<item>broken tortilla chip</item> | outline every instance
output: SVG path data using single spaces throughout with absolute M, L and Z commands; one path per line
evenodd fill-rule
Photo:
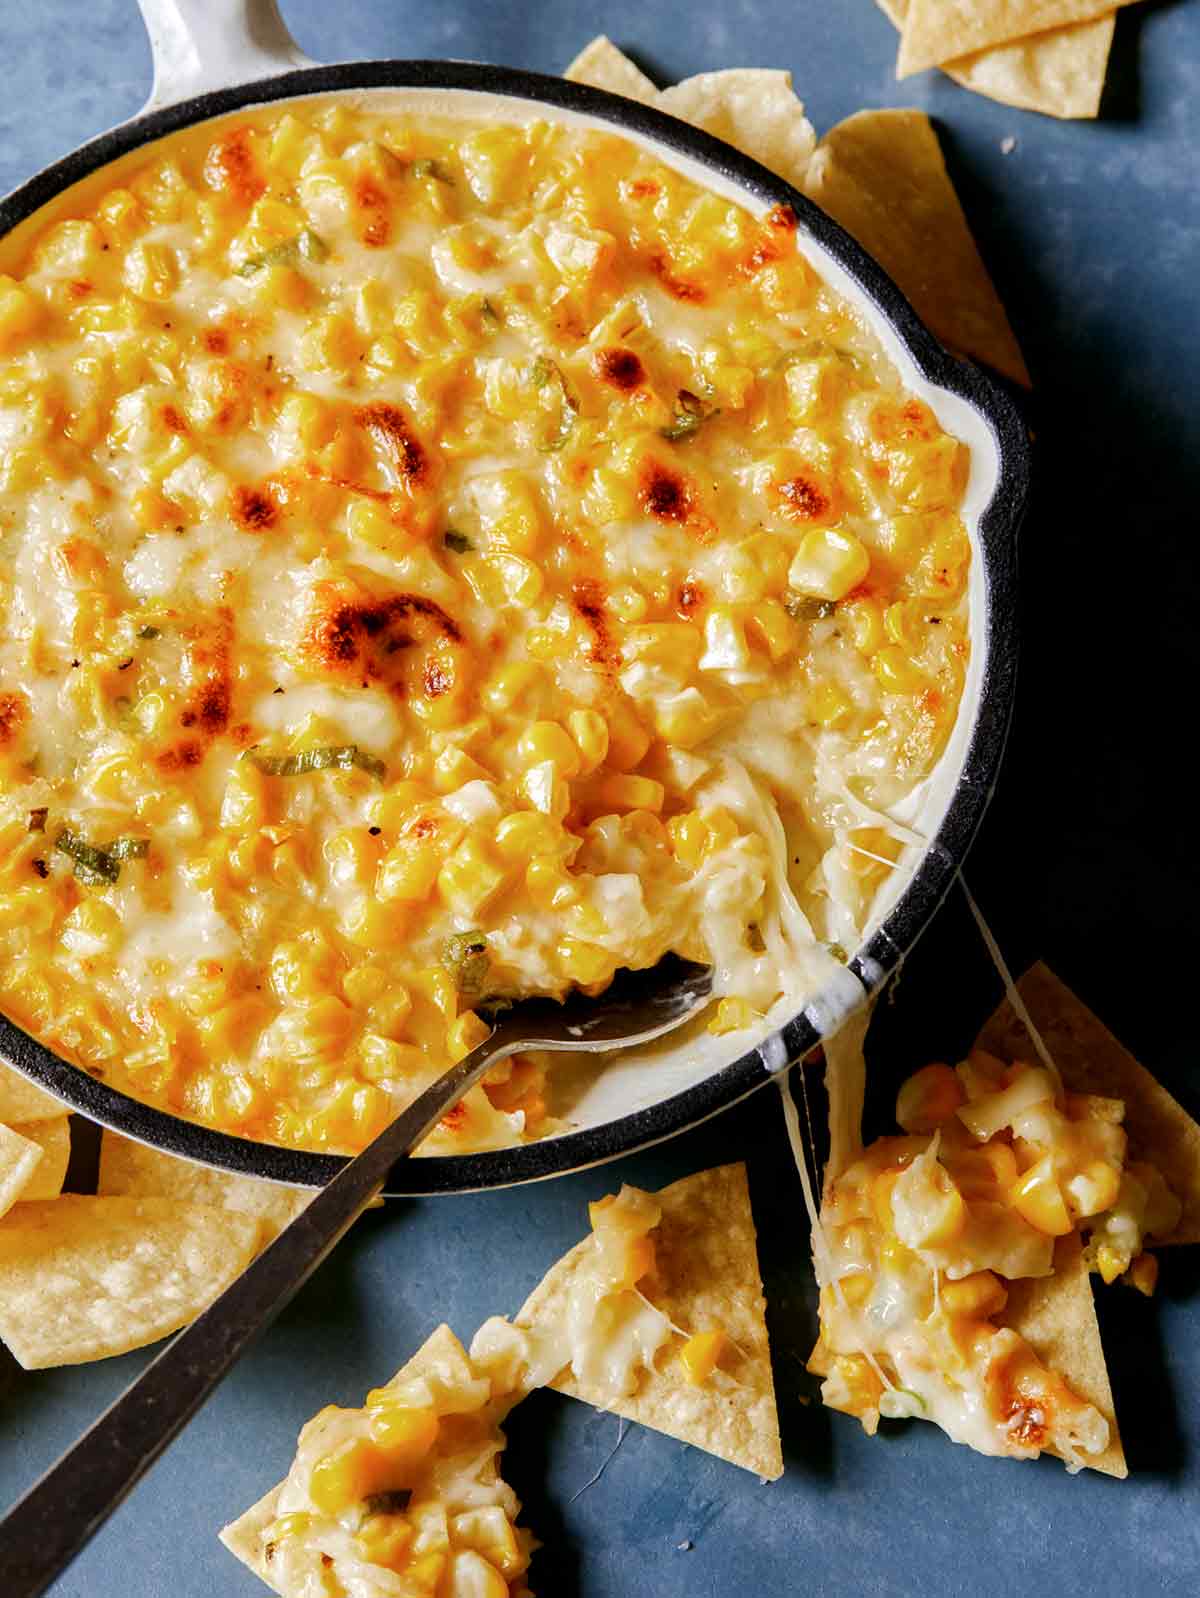
M 48 1202 L 24 1204 L 0 1221 L 0 1336 L 25 1370 L 77 1364 L 121 1354 L 158 1340 L 191 1321 L 239 1274 L 255 1252 L 259 1231 L 255 1219 L 206 1206 L 185 1204 L 169 1199 L 104 1198 L 68 1194 Z
M 765 166 L 796 188 L 801 188 L 816 145 L 816 135 L 793 89 L 790 71 L 740 68 L 700 74 L 663 91 L 657 98 L 657 107 L 728 143 Z
M 849 231 L 895 280 L 934 334 L 953 351 L 980 361 L 1026 387 L 1031 382 L 1013 331 L 981 258 L 947 172 L 938 141 L 927 116 L 919 110 L 874 110 L 855 113 L 828 131 L 817 146 L 804 188 L 810 198 Z
M 1063 119 L 1090 119 L 1098 115 L 1115 27 L 1115 14 L 1110 13 L 1097 19 L 1054 28 L 941 63 L 941 70 L 965 88 L 1003 104 Z M 902 29 L 911 0 L 876 0 L 898 29 Z
M 1095 1309 L 1088 1267 L 1084 1261 L 1079 1236 L 1075 1232 L 1057 1240 L 1052 1276 L 1020 1279 L 1008 1283 L 1008 1303 L 995 1322 L 1016 1332 L 1029 1343 L 1043 1364 L 1060 1375 L 1077 1396 L 1094 1406 L 1109 1424 L 1109 1443 L 1102 1454 L 1079 1456 L 1088 1468 L 1123 1480 L 1129 1473 L 1120 1437 Z
M 593 39 L 574 59 L 563 74 L 569 80 L 579 82 L 644 103 L 654 103 L 659 95 L 656 85 L 603 34 Z
M 43 1158 L 40 1146 L 7 1126 L 0 1124 L 0 1217 L 6 1214 L 25 1192 Z
M 430 1382 L 436 1392 L 439 1386 L 462 1389 L 476 1383 L 478 1379 L 466 1351 L 449 1326 L 443 1323 L 434 1330 L 419 1349 L 385 1386 L 398 1387 L 422 1379 Z M 287 1480 L 275 1486 L 238 1518 L 220 1531 L 219 1536 L 223 1545 L 275 1592 L 285 1594 L 273 1578 L 267 1551 L 266 1531 L 275 1520 L 278 1501 Z
M 730 1381 L 693 1384 L 686 1379 L 675 1348 L 664 1350 L 632 1396 L 609 1403 L 607 1395 L 577 1381 L 569 1370 L 550 1384 L 557 1390 L 664 1433 L 772 1480 L 782 1475 L 783 1466 L 755 1232 L 744 1165 L 735 1163 L 680 1180 L 655 1195 L 663 1212 L 654 1234 L 657 1267 L 651 1294 L 654 1305 L 688 1333 L 719 1326 L 742 1356 Z M 565 1314 L 572 1278 L 585 1263 L 594 1242 L 589 1236 L 552 1267 L 514 1319 L 519 1328 L 546 1328 Z
M 1070 1091 L 1121 1099 L 1125 1104 L 1124 1124 L 1133 1156 L 1153 1163 L 1184 1207 L 1179 1225 L 1168 1239 L 1150 1239 L 1150 1245 L 1200 1243 L 1200 1126 L 1162 1085 L 1135 1059 L 1092 1012 L 1040 961 L 1026 972 L 1016 986 Z M 975 1046 L 1007 1060 L 1033 1057 L 1033 1045 L 1025 1028 L 1007 1000 L 999 1006 L 979 1034 Z
M 903 23 L 896 73 L 902 79 L 919 71 L 1053 29 L 1094 20 L 1107 15 L 1126 0 L 910 0 Z
M 50 1200 L 59 1196 L 66 1176 L 71 1150 L 69 1119 L 63 1114 L 51 1119 L 23 1122 L 18 1129 L 22 1137 L 39 1146 L 42 1151 L 42 1157 L 21 1196 L 21 1202 Z
M 59 1117 L 65 1113 L 65 1106 L 8 1065 L 0 1063 L 0 1122 L 11 1126 L 26 1121 Z
M 313 1190 L 295 1189 L 186 1161 L 105 1130 L 102 1140 L 97 1191 L 100 1195 L 173 1198 L 237 1212 L 254 1217 L 262 1224 L 261 1246 L 268 1244 L 313 1199 Z

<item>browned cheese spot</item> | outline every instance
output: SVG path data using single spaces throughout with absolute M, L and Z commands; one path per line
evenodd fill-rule
M 811 478 L 800 474 L 778 485 L 776 491 L 781 502 L 782 513 L 791 521 L 801 523 L 819 518 L 828 512 L 831 502 L 823 489 Z
M 692 495 L 686 480 L 680 472 L 656 462 L 651 462 L 643 470 L 639 487 L 639 498 L 644 512 L 660 521 L 678 523 L 686 521 L 692 508 Z
M 234 488 L 231 498 L 231 512 L 233 520 L 247 532 L 262 532 L 276 525 L 279 515 L 279 507 L 268 486 L 253 487 L 239 485 Z
M 684 302 L 701 303 L 706 299 L 705 291 L 698 285 L 678 276 L 668 256 L 660 252 L 652 257 L 650 263 L 652 270 L 669 293 L 674 297 Z
M 302 655 L 315 670 L 349 676 L 363 687 L 378 686 L 403 699 L 411 687 L 438 698 L 456 686 L 456 663 L 451 647 L 463 641 L 458 625 L 436 602 L 419 595 L 401 593 L 382 599 L 351 597 L 334 587 L 318 593 L 301 644 Z M 420 646 L 424 651 L 419 663 L 410 653 Z
M 627 392 L 640 386 L 645 381 L 645 371 L 639 356 L 632 350 L 621 347 L 612 347 L 601 350 L 596 356 L 593 365 L 597 377 L 620 391 Z
M 593 641 L 590 656 L 594 664 L 604 667 L 614 667 L 620 664 L 621 656 L 619 648 L 615 646 L 606 612 L 606 594 L 603 584 L 594 579 L 582 579 L 572 584 L 572 600 L 577 612 L 592 631 Z
M 204 167 L 205 178 L 212 188 L 227 193 L 242 205 L 249 206 L 265 192 L 266 183 L 256 164 L 250 145 L 250 128 L 240 127 L 231 130 L 213 143 L 207 154 Z
M 379 247 L 386 244 L 390 236 L 390 219 L 388 215 L 388 196 L 381 186 L 371 177 L 363 176 L 356 183 L 354 193 L 355 200 L 363 215 L 360 235 L 364 243 L 371 247 Z
M 355 421 L 369 433 L 391 469 L 402 484 L 411 489 L 427 483 L 430 473 L 430 464 L 424 448 L 411 429 L 402 411 L 396 406 L 381 402 L 361 408 L 355 414 Z
M 19 729 L 28 718 L 28 706 L 23 696 L 12 692 L 0 692 L 0 749 L 14 742 Z

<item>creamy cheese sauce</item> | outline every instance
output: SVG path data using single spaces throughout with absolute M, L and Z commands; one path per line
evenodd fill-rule
M 867 326 L 823 284 L 799 248 L 790 212 L 753 217 L 617 138 L 554 125 L 437 121 L 316 101 L 212 124 L 168 140 L 8 246 L 0 301 L 0 1003 L 21 1024 L 88 1071 L 176 1112 L 284 1144 L 355 1149 L 485 1030 L 474 1008 L 485 997 L 591 989 L 672 949 L 714 963 L 724 1029 L 754 1025 L 787 990 L 803 1001 L 847 954 L 910 834 L 890 816 L 929 774 L 955 721 L 968 654 L 964 593 L 970 546 L 960 518 L 967 453 L 904 388 Z M 550 1131 L 541 1063 L 518 1060 L 470 1095 L 426 1150 L 490 1147 Z M 461 939 L 485 946 L 466 978 Z

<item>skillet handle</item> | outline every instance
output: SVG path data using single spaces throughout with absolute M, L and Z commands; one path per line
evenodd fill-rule
M 143 111 L 151 111 L 209 91 L 277 75 L 292 69 L 313 64 L 297 47 L 284 23 L 275 0 L 137 0 L 150 38 L 154 69 L 153 88 Z

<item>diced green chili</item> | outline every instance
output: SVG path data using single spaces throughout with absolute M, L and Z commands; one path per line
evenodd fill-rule
M 106 848 L 96 847 L 64 827 L 55 840 L 55 848 L 67 855 L 73 860 L 75 877 L 87 885 L 114 885 L 119 879 L 121 862 L 130 859 L 144 858 L 149 851 L 149 839 L 127 837 L 119 838 Z
M 270 755 L 253 748 L 247 750 L 244 757 L 265 774 L 278 777 L 289 777 L 333 769 L 346 770 L 357 768 L 381 780 L 386 776 L 386 766 L 383 761 L 354 745 L 339 745 L 317 746 L 287 755 Z
M 487 322 L 498 325 L 503 319 L 490 298 L 484 297 L 481 304 L 481 317 Z
M 282 241 L 257 255 L 247 258 L 238 269 L 238 276 L 249 277 L 268 267 L 291 264 L 301 258 L 312 263 L 324 261 L 329 256 L 329 249 L 323 238 L 311 229 L 306 228 L 292 238 Z
M 411 168 L 412 175 L 416 178 L 421 179 L 431 178 L 448 186 L 454 186 L 454 178 L 439 162 L 431 158 L 423 158 L 414 162 Z
M 555 432 L 551 434 L 538 446 L 541 451 L 547 453 L 561 449 L 571 435 L 579 408 L 578 402 L 573 395 L 559 366 L 545 355 L 539 355 L 534 361 L 530 370 L 530 379 L 536 388 L 541 389 L 552 381 L 557 383 L 561 396 L 562 404 L 559 423 Z
M 137 638 L 148 641 L 156 639 L 161 636 L 161 630 L 157 627 L 149 624 L 138 630 Z
M 486 934 L 476 929 L 464 933 L 454 934 L 445 941 L 442 954 L 442 963 L 454 980 L 460 996 L 473 1001 L 482 997 L 486 991 L 491 964 Z
M 675 412 L 672 422 L 660 430 L 661 436 L 669 441 L 680 442 L 692 437 L 703 423 L 720 413 L 715 409 L 706 411 L 700 397 L 685 389 L 679 389 L 677 396 Z
M 443 545 L 455 553 L 462 554 L 474 550 L 474 544 L 466 535 L 453 528 L 447 528 L 443 535 Z
M 848 956 L 846 950 L 840 943 L 834 942 L 829 942 L 825 946 L 832 957 L 839 963 L 844 965 L 848 963 Z
M 804 621 L 813 621 L 825 619 L 834 614 L 836 610 L 836 602 L 822 599 L 810 595 L 792 594 L 784 602 L 787 613 L 793 620 Z

